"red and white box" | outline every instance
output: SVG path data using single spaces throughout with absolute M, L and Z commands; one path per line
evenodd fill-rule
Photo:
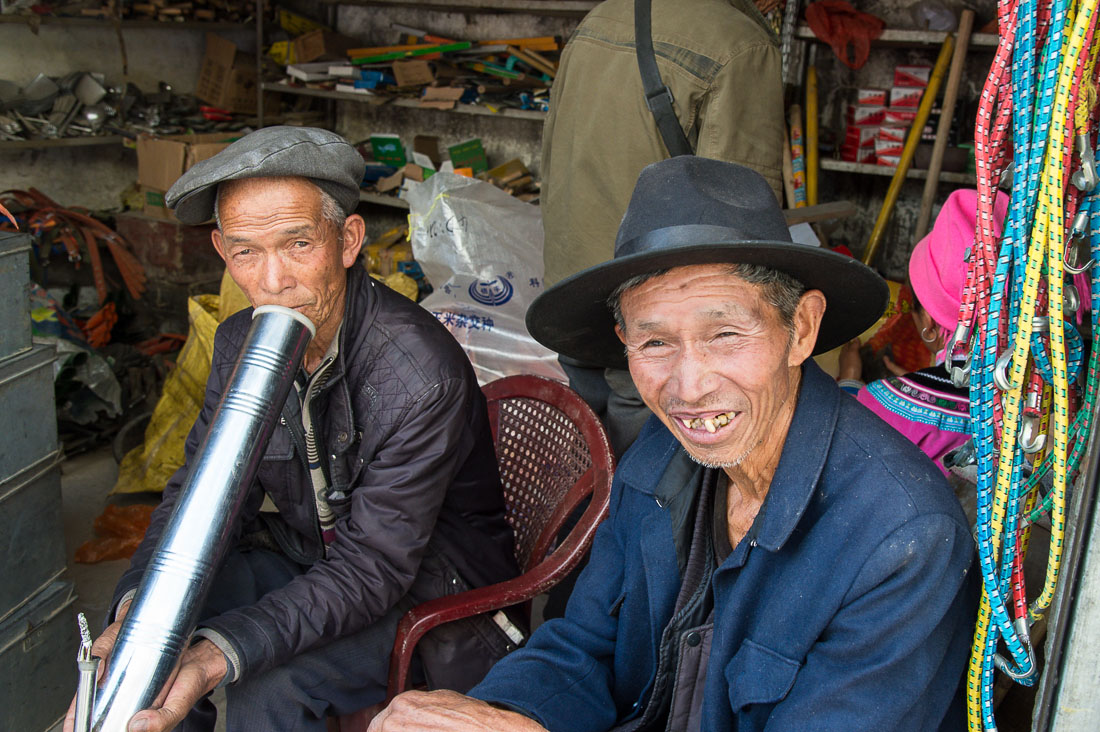
M 857 106 L 885 106 L 887 103 L 887 91 L 883 89 L 875 89 L 862 88 L 857 89 L 856 102 Z
M 873 145 L 871 146 L 860 148 L 848 145 L 841 146 L 841 159 L 850 162 L 869 164 L 875 164 L 876 158 Z
M 915 108 L 887 108 L 884 117 L 884 126 L 908 126 L 916 119 L 917 111 Z
M 923 88 L 928 85 L 932 68 L 931 66 L 917 65 L 900 65 L 895 67 L 893 86 L 900 87 L 908 87 Z
M 919 107 L 921 98 L 925 89 L 913 87 L 892 87 L 890 93 L 890 108 L 915 108 Z M 885 111 L 883 117 L 883 123 L 885 120 Z
M 867 125 L 880 125 L 885 121 L 886 107 L 878 106 L 870 106 L 848 105 L 847 121 L 848 125 L 866 126 Z
M 900 156 L 893 156 L 885 155 L 883 156 L 876 156 L 876 163 L 879 165 L 887 166 L 896 168 L 900 163 Z
M 908 134 L 908 128 L 897 126 L 880 126 L 876 139 L 889 142 L 904 144 Z
M 893 157 L 900 157 L 904 149 L 904 141 L 885 140 L 880 138 L 875 140 L 875 152 L 876 158 Z
M 869 147 L 873 148 L 875 140 L 878 136 L 879 128 L 877 125 L 862 126 L 858 125 L 849 125 L 846 130 L 844 145 L 850 145 L 859 148 Z

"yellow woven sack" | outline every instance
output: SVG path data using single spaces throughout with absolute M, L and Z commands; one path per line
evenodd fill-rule
M 190 326 L 187 339 L 177 358 L 176 365 L 165 381 L 162 393 L 145 432 L 143 444 L 130 451 L 122 460 L 113 493 L 161 492 L 169 478 L 183 464 L 185 440 L 202 407 L 206 383 L 211 366 L 215 331 L 222 320 L 250 304 L 233 281 L 226 274 L 221 282 L 221 295 L 201 295 L 190 298 L 188 304 Z

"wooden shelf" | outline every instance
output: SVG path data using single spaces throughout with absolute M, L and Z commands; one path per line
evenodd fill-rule
M 88 146 L 121 145 L 124 139 L 122 135 L 107 135 L 103 136 L 73 137 L 21 140 L 0 140 L 0 151 L 7 150 L 20 150 L 75 147 Z
M 53 25 L 73 27 L 98 27 L 118 25 L 125 29 L 147 29 L 238 30 L 243 31 L 252 29 L 254 24 L 217 21 L 168 21 L 125 19 L 120 20 L 96 18 L 56 16 L 18 15 L 0 15 L 0 24 L 45 25 Z
M 820 162 L 820 169 L 841 172 L 892 177 L 896 169 L 892 167 L 874 164 L 863 164 L 827 158 L 822 158 Z M 968 173 L 946 172 L 940 172 L 940 180 L 946 182 L 975 185 L 976 177 Z M 915 169 L 910 166 L 905 177 L 913 179 L 926 179 L 928 174 L 926 169 Z
M 872 45 L 881 46 L 910 47 L 941 46 L 948 33 L 941 31 L 933 31 L 886 29 L 880 37 L 872 41 Z M 998 34 L 982 33 L 973 33 L 970 39 L 969 46 L 986 49 L 995 49 L 999 38 Z M 808 25 L 799 25 L 796 29 L 795 37 L 801 40 L 824 42 L 818 39 Z
M 410 210 L 410 205 L 406 200 L 393 196 L 361 190 L 359 195 L 360 201 L 389 207 L 397 209 Z
M 409 98 L 399 98 L 388 100 L 384 97 L 378 97 L 360 94 L 292 86 L 282 83 L 265 82 L 262 86 L 263 90 L 284 93 L 362 103 L 377 106 L 395 106 L 405 108 L 451 113 L 477 115 L 539 121 L 543 121 L 546 116 L 545 112 L 534 110 L 523 110 L 506 107 L 495 109 L 482 105 L 456 104 L 455 108 L 450 110 L 437 110 L 421 107 L 418 100 Z
M 325 4 L 411 8 L 449 12 L 520 13 L 532 15 L 560 15 L 583 16 L 598 4 L 598 0 L 321 0 Z

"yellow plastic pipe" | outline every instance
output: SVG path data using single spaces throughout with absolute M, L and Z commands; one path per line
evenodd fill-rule
M 876 254 L 899 194 L 931 110 L 951 59 L 955 43 L 954 34 L 948 34 L 942 46 L 927 87 L 924 92 L 915 118 L 909 131 L 898 166 L 891 180 L 883 205 L 864 250 L 862 260 L 864 264 L 870 265 Z
M 818 204 L 818 98 L 816 68 L 812 63 L 807 67 L 805 104 L 806 110 L 805 135 L 806 179 L 806 190 L 807 202 L 810 207 Z

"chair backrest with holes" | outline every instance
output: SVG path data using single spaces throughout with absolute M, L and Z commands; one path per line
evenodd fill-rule
M 517 562 L 524 573 L 546 555 L 564 522 L 580 502 L 592 492 L 596 473 L 613 470 L 610 448 L 595 416 L 579 396 L 558 382 L 532 376 L 512 376 L 493 382 L 483 388 L 489 403 L 489 412 L 506 503 L 507 517 L 515 533 Z

